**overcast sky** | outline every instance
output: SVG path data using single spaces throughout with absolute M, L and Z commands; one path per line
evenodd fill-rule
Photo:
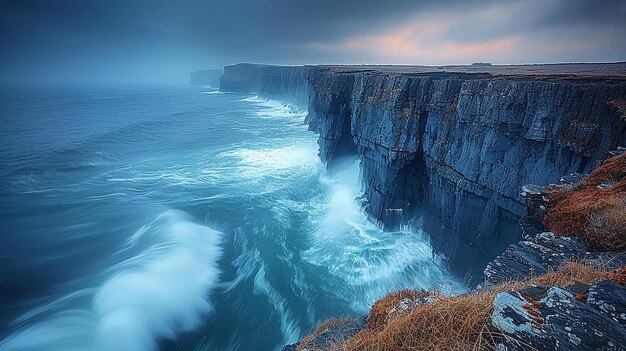
M 185 82 L 189 71 L 242 62 L 285 64 L 354 63 L 419 64 L 465 64 L 477 61 L 501 63 L 599 62 L 626 61 L 626 0 L 510 0 L 506 1 L 334 0 L 227 0 L 223 1 L 73 0 L 42 1 L 22 0 L 0 1 L 1 82 L 43 82 L 53 83 L 84 82 Z

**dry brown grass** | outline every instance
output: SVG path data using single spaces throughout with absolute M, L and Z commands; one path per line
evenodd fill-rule
M 296 351 L 302 351 L 305 347 L 309 346 L 308 344 L 316 337 L 328 330 L 334 328 L 341 326 L 351 321 L 351 319 L 347 318 L 334 318 L 325 321 L 316 328 L 314 332 L 310 334 L 302 340 L 298 346 L 297 345 Z
M 601 280 L 607 279 L 614 280 L 619 283 L 621 278 L 626 272 L 624 269 L 619 270 L 615 272 L 606 271 L 601 267 L 594 266 L 580 262 L 569 262 L 562 265 L 555 272 L 547 273 L 536 278 L 530 279 L 526 282 L 521 284 L 537 284 L 549 286 L 558 286 L 562 287 L 579 282 L 590 285 L 594 284 Z
M 496 344 L 502 334 L 491 325 L 494 298 L 499 292 L 517 290 L 530 284 L 537 284 L 562 287 L 579 282 L 591 285 L 603 279 L 611 279 L 621 284 L 626 284 L 626 267 L 614 272 L 606 272 L 602 268 L 576 262 L 571 262 L 563 265 L 554 272 L 520 282 L 509 282 L 500 284 L 490 289 L 475 293 L 458 296 L 445 296 L 436 293 L 437 299 L 396 316 L 390 320 L 388 316 L 389 311 L 397 306 L 405 297 L 418 298 L 427 294 L 413 290 L 405 290 L 391 294 L 375 303 L 369 315 L 367 328 L 353 336 L 343 343 L 332 347 L 332 351 L 395 351 L 412 350 L 416 351 L 445 350 L 496 350 Z M 530 301 L 528 306 L 536 306 L 538 302 Z
M 368 320 L 367 327 L 370 329 L 375 329 L 381 326 L 386 325 L 389 318 L 389 312 L 398 306 L 400 302 L 407 298 L 414 300 L 422 296 L 426 296 L 426 292 L 420 292 L 416 290 L 402 290 L 388 294 L 383 298 L 374 303 L 370 310 L 367 320 Z
M 548 204 L 550 208 L 544 219 L 544 225 L 559 236 L 580 236 L 584 238 L 588 249 L 596 251 L 626 250 L 626 152 L 605 161 L 602 165 L 592 172 L 580 183 L 571 187 L 554 189 L 548 197 Z
M 392 322 L 377 329 L 368 329 L 356 335 L 336 350 L 390 351 L 411 350 L 459 350 L 484 349 L 482 345 L 494 344 L 489 342 L 490 336 L 489 329 L 491 310 L 491 306 L 495 293 L 491 292 L 482 292 L 482 293 L 466 295 L 456 297 L 438 296 L 436 301 L 421 305 L 411 311 L 398 315 Z

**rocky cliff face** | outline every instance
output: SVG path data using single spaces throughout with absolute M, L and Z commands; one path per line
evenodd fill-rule
M 365 208 L 372 218 L 390 228 L 408 222 L 421 226 L 431 237 L 434 248 L 449 257 L 452 269 L 462 273 L 482 268 L 490 259 L 504 251 L 506 246 L 520 239 L 518 221 L 524 210 L 521 188 L 526 184 L 547 184 L 557 182 L 561 176 L 576 172 L 585 174 L 605 159 L 609 150 L 626 144 L 626 121 L 620 108 L 626 100 L 626 80 L 593 78 L 521 75 L 509 76 L 482 73 L 418 72 L 342 67 L 283 67 L 238 65 L 225 68 L 220 90 L 256 92 L 261 96 L 301 104 L 308 100 L 308 124 L 319 133 L 320 157 L 329 164 L 341 155 L 356 154 L 360 158 L 366 199 Z
M 220 80 L 220 90 L 230 92 L 238 92 L 258 94 L 262 98 L 274 99 L 281 100 L 302 108 L 306 108 L 308 101 L 308 89 L 307 78 L 310 68 L 302 66 L 274 66 L 250 64 L 239 64 L 232 66 L 226 66 Z

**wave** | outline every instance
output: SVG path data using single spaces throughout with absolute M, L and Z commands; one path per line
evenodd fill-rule
M 219 156 L 223 157 L 236 159 L 242 167 L 250 167 L 252 171 L 257 170 L 260 175 L 269 171 L 281 171 L 292 168 L 297 168 L 318 169 L 322 165 L 316 153 L 316 145 L 310 142 L 273 148 L 255 149 L 238 148 L 234 150 L 224 152 Z
M 259 98 L 259 97 L 260 96 L 256 95 L 254 96 L 253 96 L 241 99 L 239 101 L 257 102 L 264 102 L 267 100 Z
M 143 227 L 124 244 L 123 250 L 146 246 L 140 253 L 118 264 L 110 269 L 115 274 L 97 288 L 77 291 L 55 302 L 31 311 L 15 322 L 22 325 L 0 343 L 0 349 L 8 351 L 45 350 L 85 350 L 94 351 L 117 350 L 147 351 L 156 349 L 160 339 L 172 339 L 180 333 L 192 331 L 202 323 L 204 316 L 213 309 L 208 297 L 218 282 L 219 271 L 217 261 L 223 252 L 220 246 L 222 234 L 216 230 L 192 222 L 188 215 L 179 211 L 170 210 L 160 214 L 153 222 Z
M 269 304 L 270 304 L 280 317 L 280 329 L 283 336 L 283 340 L 282 344 L 292 343 L 298 340 L 302 333 L 291 311 L 287 307 L 287 300 L 266 280 L 266 267 L 263 263 L 254 278 L 254 283 L 253 294 L 258 295 L 265 295 L 268 299 Z
M 263 108 L 253 114 L 258 117 L 271 119 L 282 118 L 296 118 L 297 121 L 303 123 L 307 113 L 307 111 L 279 100 L 264 99 L 257 96 L 250 97 L 244 98 L 239 101 L 251 102 Z
M 377 224 L 371 222 L 364 212 L 358 199 L 361 195 L 359 176 L 359 161 L 349 160 L 345 164 L 336 166 L 333 174 L 321 173 L 320 182 L 328 187 L 328 201 L 316 211 L 319 218 L 317 228 L 311 237 L 311 246 L 302 253 L 302 258 L 311 265 L 319 267 L 342 283 L 346 288 L 339 290 L 332 286 L 327 287 L 328 292 L 348 302 L 354 311 L 367 311 L 370 303 L 392 290 L 402 288 L 462 290 L 460 286 L 449 289 L 442 285 L 450 280 L 433 254 L 427 238 L 419 230 L 406 227 L 394 232 L 383 231 Z M 353 294 L 358 294 L 362 299 L 354 300 Z

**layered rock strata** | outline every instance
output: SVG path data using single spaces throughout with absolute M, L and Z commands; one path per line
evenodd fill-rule
M 343 155 L 357 155 L 361 161 L 365 208 L 368 214 L 387 228 L 408 224 L 419 226 L 430 235 L 434 249 L 450 258 L 451 269 L 459 273 L 478 274 L 489 260 L 520 239 L 519 220 L 525 210 L 521 189 L 524 184 L 554 184 L 564 174 L 589 172 L 608 156 L 608 151 L 626 145 L 626 120 L 622 106 L 626 105 L 626 64 L 600 65 L 511 66 L 482 68 L 470 67 L 366 67 L 318 66 L 286 67 L 243 64 L 226 67 L 221 82 L 220 90 L 257 93 L 261 97 L 283 100 L 308 109 L 307 121 L 311 129 L 319 133 L 320 158 L 329 165 Z

